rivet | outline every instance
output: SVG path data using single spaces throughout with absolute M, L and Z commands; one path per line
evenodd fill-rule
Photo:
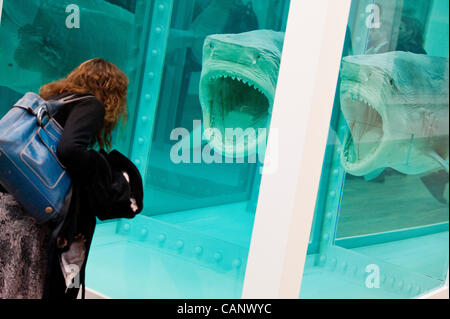
M 123 225 L 123 229 L 126 231 L 128 231 L 130 228 L 130 224 L 127 223 Z
M 182 240 L 178 240 L 176 244 L 178 249 L 180 249 L 184 247 L 184 242 Z
M 331 197 L 335 197 L 336 196 L 336 192 L 334 191 L 330 191 L 329 196 Z
M 145 96 L 145 100 L 148 101 L 152 100 L 151 99 L 151 95 L 150 94 L 146 94 Z
M 147 116 L 144 116 L 141 118 L 142 122 L 147 122 L 148 118 Z
M 57 247 L 61 249 L 65 248 L 68 244 L 68 241 L 67 240 L 60 237 L 58 237 L 57 240 Z
M 405 290 L 406 292 L 411 293 L 412 287 L 412 285 L 408 283 L 407 285 L 406 283 Z
M 320 264 L 325 264 L 327 259 L 327 256 L 323 255 L 321 255 L 319 259 Z
M 222 255 L 220 253 L 216 252 L 213 257 L 216 261 L 220 261 L 222 257 Z
M 156 76 L 155 75 L 153 72 L 149 72 L 148 75 L 149 78 L 152 79 Z
M 141 233 L 142 236 L 146 236 L 148 234 L 148 230 L 145 228 L 143 228 L 140 233 Z
M 155 56 L 156 56 L 160 53 L 159 52 L 157 49 L 153 49 L 152 51 L 152 55 Z
M 161 244 L 162 243 L 166 241 L 166 236 L 162 234 L 158 236 L 158 240 Z
M 389 277 L 388 281 L 389 285 L 391 285 L 393 288 L 395 285 L 395 281 L 396 281 L 394 277 Z
M 240 259 L 235 259 L 234 261 L 233 259 L 232 266 L 235 268 L 239 268 L 241 266 L 241 262 Z
M 158 7 L 159 10 L 162 11 L 166 8 L 165 7 L 163 4 L 160 4 Z
M 196 246 L 194 250 L 196 255 L 201 255 L 203 252 L 203 248 L 199 246 Z
M 156 27 L 155 30 L 156 33 L 160 34 L 162 31 L 162 27 Z
M 134 161 L 136 165 L 140 165 L 141 163 L 142 162 L 138 159 Z
M 46 215 L 47 214 L 51 214 L 53 212 L 53 208 L 49 207 L 46 207 L 45 210 Z
M 144 144 L 144 140 L 145 141 L 142 137 L 138 139 L 138 143 L 141 145 Z

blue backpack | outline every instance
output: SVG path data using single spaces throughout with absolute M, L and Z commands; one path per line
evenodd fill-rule
M 76 98 L 72 95 L 59 100 L 47 101 L 34 93 L 28 93 L 19 100 L 14 106 L 0 121 L 0 183 L 21 205 L 29 216 L 35 219 L 37 223 L 42 224 L 63 215 L 67 210 L 71 195 L 71 180 L 64 167 L 56 155 L 56 150 L 64 129 L 52 117 L 62 105 L 87 98 L 92 98 L 92 96 L 87 96 Z

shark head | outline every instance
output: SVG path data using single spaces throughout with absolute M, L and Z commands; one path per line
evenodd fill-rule
M 283 33 L 266 30 L 259 30 L 238 34 L 224 34 L 208 36 L 205 40 L 203 54 L 203 66 L 200 83 L 200 99 L 203 115 L 204 129 L 217 129 L 221 134 L 212 136 L 209 143 L 216 151 L 228 157 L 240 157 L 255 154 L 258 143 L 265 142 L 266 136 L 255 134 L 245 134 L 252 130 L 257 133 L 259 129 L 268 127 L 274 99 L 284 35 Z M 226 134 L 232 130 L 237 134 Z
M 130 35 L 133 31 L 134 21 L 134 15 L 128 11 L 102 0 L 81 0 L 76 3 L 80 7 L 81 28 L 67 28 L 66 21 L 69 15 L 66 11 L 67 6 L 73 2 L 69 0 L 52 0 L 40 1 L 18 0 L 5 2 L 0 35 L 0 86 L 6 86 L 20 93 L 31 91 L 37 92 L 41 85 L 56 80 L 65 76 L 81 63 L 91 58 L 100 57 L 107 59 L 120 66 L 127 65 L 130 49 Z
M 439 163 L 430 154 L 438 155 L 441 159 L 448 159 L 449 143 L 448 145 L 449 95 L 449 59 L 396 51 L 383 54 L 347 57 L 343 59 L 341 75 L 341 108 L 350 131 L 344 142 L 344 148 L 341 154 L 341 162 L 347 172 L 357 176 L 366 175 L 378 169 L 390 167 L 405 174 L 421 174 L 439 167 Z

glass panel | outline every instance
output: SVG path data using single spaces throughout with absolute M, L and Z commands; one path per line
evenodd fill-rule
M 139 0 L 80 0 L 76 1 L 52 0 L 5 0 L 0 28 L 0 110 L 2 116 L 25 91 L 37 91 L 41 85 L 62 77 L 81 62 L 94 57 L 102 57 L 115 63 L 126 72 L 130 79 L 128 103 L 129 111 L 128 122 L 116 129 L 113 146 L 132 158 L 145 178 L 145 208 L 143 213 L 133 220 L 123 220 L 98 223 L 87 267 L 87 287 L 114 298 L 240 298 L 258 194 L 267 132 L 258 129 L 268 129 L 274 96 L 289 5 L 289 0 Z M 226 129 L 239 129 L 230 134 Z
M 448 169 L 449 149 L 448 116 L 449 108 L 448 83 L 449 79 L 448 40 L 448 1 L 388 0 L 364 1 L 353 1 L 350 16 L 340 75 L 309 248 L 302 284 L 300 298 L 411 298 L 444 285 L 447 276 L 449 248 L 449 186 Z
M 139 44 L 142 37 L 142 27 L 145 9 L 136 11 L 136 0 L 82 0 L 78 1 L 30 0 L 4 0 L 3 5 L 3 14 L 0 26 L 0 116 L 4 115 L 15 102 L 27 91 L 38 92 L 42 85 L 63 77 L 81 63 L 89 59 L 101 57 L 113 62 L 125 72 L 130 79 L 129 98 L 129 120 L 127 125 L 120 125 L 115 132 L 114 146 L 128 154 L 129 147 L 139 81 L 139 75 L 135 64 L 141 63 L 143 51 Z M 143 1 L 143 6 L 150 6 Z

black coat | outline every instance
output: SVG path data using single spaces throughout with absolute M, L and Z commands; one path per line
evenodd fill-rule
M 143 188 L 141 175 L 135 165 L 127 158 L 118 151 L 112 151 L 111 153 L 90 151 L 93 159 L 94 173 L 85 183 L 73 180 L 71 199 L 67 214 L 59 220 L 52 222 L 52 232 L 48 252 L 48 261 L 44 294 L 44 299 L 65 298 L 73 299 L 77 297 L 80 288 L 66 289 L 64 278 L 60 267 L 59 260 L 62 253 L 67 250 L 71 243 L 77 235 L 81 234 L 85 237 L 86 252 L 85 259 L 81 271 L 81 281 L 84 297 L 84 278 L 86 264 L 96 224 L 96 218 L 103 220 L 122 218 L 132 218 L 143 210 Z M 138 210 L 132 211 L 130 198 L 135 198 Z M 58 248 L 57 241 L 66 243 L 65 248 Z M 125 179 L 123 172 L 129 174 L 130 182 Z

